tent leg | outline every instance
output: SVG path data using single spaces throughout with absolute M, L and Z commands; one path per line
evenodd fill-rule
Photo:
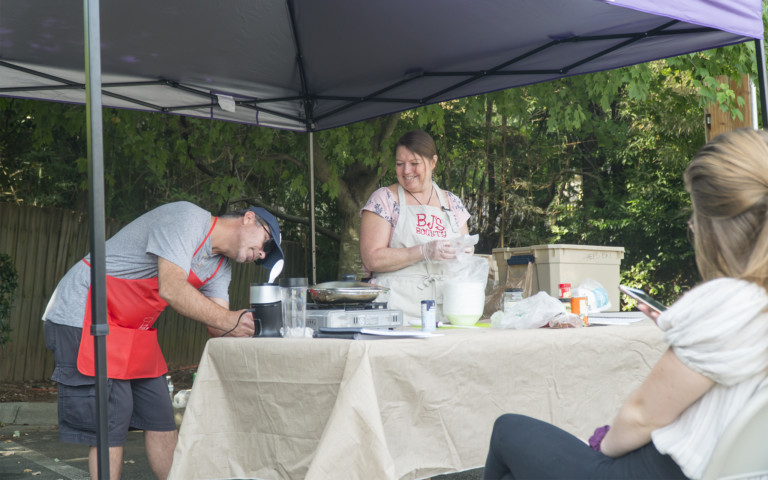
M 97 443 L 98 477 L 100 479 L 110 479 L 108 433 L 106 350 L 106 336 L 108 332 L 106 298 L 105 241 L 105 223 L 102 112 L 101 91 L 100 32 L 99 0 L 84 0 L 86 92 L 86 101 L 89 171 L 89 197 L 92 323 L 91 332 L 94 337 L 95 368 L 96 384 Z
M 762 39 L 755 39 L 755 49 L 758 72 L 758 83 L 760 95 L 761 116 L 762 124 L 762 128 L 768 129 L 768 100 L 765 95 L 768 95 L 768 85 L 766 82 L 765 57 L 764 40 Z
M 310 177 L 310 210 L 311 242 L 312 285 L 317 284 L 316 274 L 317 270 L 316 257 L 316 242 L 315 219 L 315 192 L 314 169 L 313 136 L 313 132 L 309 131 L 309 155 Z

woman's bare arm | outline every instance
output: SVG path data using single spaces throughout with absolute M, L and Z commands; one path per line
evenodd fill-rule
M 672 349 L 668 349 L 653 368 L 648 376 L 638 389 L 633 392 L 620 409 L 601 445 L 601 451 L 608 456 L 617 457 L 625 454 L 648 443 L 651 439 L 651 432 L 669 424 L 694 403 L 714 385 L 714 381 L 686 366 L 674 353 Z
M 388 221 L 376 214 L 367 210 L 362 212 L 360 232 L 360 251 L 363 264 L 370 272 L 389 272 L 398 270 L 424 259 L 420 245 L 404 248 L 389 248 L 389 241 L 392 227 Z

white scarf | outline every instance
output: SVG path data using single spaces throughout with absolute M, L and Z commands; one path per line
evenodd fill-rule
M 665 333 L 665 339 L 673 348 L 676 355 L 689 367 L 724 385 L 733 385 L 757 374 L 764 374 L 768 364 L 768 293 L 760 286 L 746 281 L 729 278 L 721 278 L 704 283 L 688 292 L 658 318 L 658 325 Z

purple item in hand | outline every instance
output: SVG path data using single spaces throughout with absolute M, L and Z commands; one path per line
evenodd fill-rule
M 601 427 L 596 428 L 593 434 L 589 439 L 589 446 L 594 450 L 601 453 L 601 443 L 610 428 L 609 424 Z

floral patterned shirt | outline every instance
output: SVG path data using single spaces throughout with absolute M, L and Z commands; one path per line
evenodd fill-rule
M 388 187 L 382 187 L 373 192 L 364 206 L 360 211 L 370 211 L 378 215 L 388 221 L 392 227 L 390 234 L 390 242 L 400 214 L 400 206 L 396 196 L 391 191 Z M 448 191 L 443 190 L 450 205 L 451 211 L 456 218 L 458 226 L 460 226 L 466 223 L 470 217 L 470 215 L 459 197 Z

